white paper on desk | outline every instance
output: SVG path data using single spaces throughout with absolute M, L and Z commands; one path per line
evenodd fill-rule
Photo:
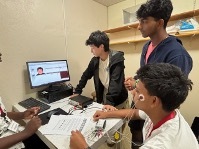
M 45 128 L 42 132 L 42 133 L 46 135 L 49 134 L 53 135 L 51 134 L 67 135 L 71 135 L 71 131 L 74 130 L 78 130 L 84 133 L 86 127 L 88 127 L 90 118 L 82 116 L 72 115 L 52 115 L 49 121 L 49 122 Z

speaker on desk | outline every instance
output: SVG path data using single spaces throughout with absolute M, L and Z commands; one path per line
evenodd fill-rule
M 73 94 L 73 88 L 71 87 L 72 88 L 66 87 L 62 87 L 64 88 L 60 88 L 59 90 L 51 91 L 47 90 L 49 89 L 45 89 L 41 91 L 38 91 L 38 95 L 39 99 L 47 103 L 51 103 L 67 97 Z

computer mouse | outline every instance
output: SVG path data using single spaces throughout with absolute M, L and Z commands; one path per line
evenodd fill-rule
M 59 110 L 54 110 L 50 111 L 47 115 L 47 118 L 49 118 L 53 115 L 59 115 L 59 113 L 60 115 Z

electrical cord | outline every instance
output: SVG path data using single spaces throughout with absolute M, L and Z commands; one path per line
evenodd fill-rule
M 86 112 L 86 110 L 91 109 L 96 109 L 94 108 L 101 109 L 100 107 L 87 107 L 89 108 L 84 108 L 81 113 Z
M 77 106 L 73 106 L 75 107 L 71 107 L 68 112 L 69 115 L 72 115 L 73 112 L 77 110 L 83 110 Z
M 113 133 L 109 132 L 107 132 L 105 133 L 110 141 L 113 143 L 118 143 L 122 141 L 123 139 L 123 137 L 128 138 L 128 136 L 127 137 L 122 133 L 117 130 L 111 130 L 115 132 Z M 134 111 L 132 112 L 132 114 L 130 109 L 129 112 L 128 112 L 123 120 L 125 123 L 126 121 L 129 122 L 130 121 L 134 113 Z M 114 135 L 112 138 L 110 135 L 110 133 L 113 134 L 115 134 L 116 131 L 119 135 L 120 134 L 121 137 L 116 141 L 117 140 L 113 140 Z M 132 141 L 128 141 L 131 143 L 135 145 L 136 146 L 141 146 L 144 144 L 142 143 L 143 144 L 138 144 Z M 135 109 L 135 106 L 139 100 L 137 100 L 131 108 L 133 110 Z M 129 116 L 130 113 L 131 113 L 130 117 Z M 131 134 L 127 134 L 129 135 Z

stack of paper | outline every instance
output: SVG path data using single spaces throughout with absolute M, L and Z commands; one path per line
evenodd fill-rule
M 84 133 L 86 126 L 88 129 L 89 125 L 90 118 L 82 116 L 74 115 L 52 115 L 50 119 L 48 124 L 46 125 L 45 129 L 42 130 L 42 133 L 46 135 L 48 134 L 55 135 L 71 135 L 71 131 L 74 130 L 78 130 Z

